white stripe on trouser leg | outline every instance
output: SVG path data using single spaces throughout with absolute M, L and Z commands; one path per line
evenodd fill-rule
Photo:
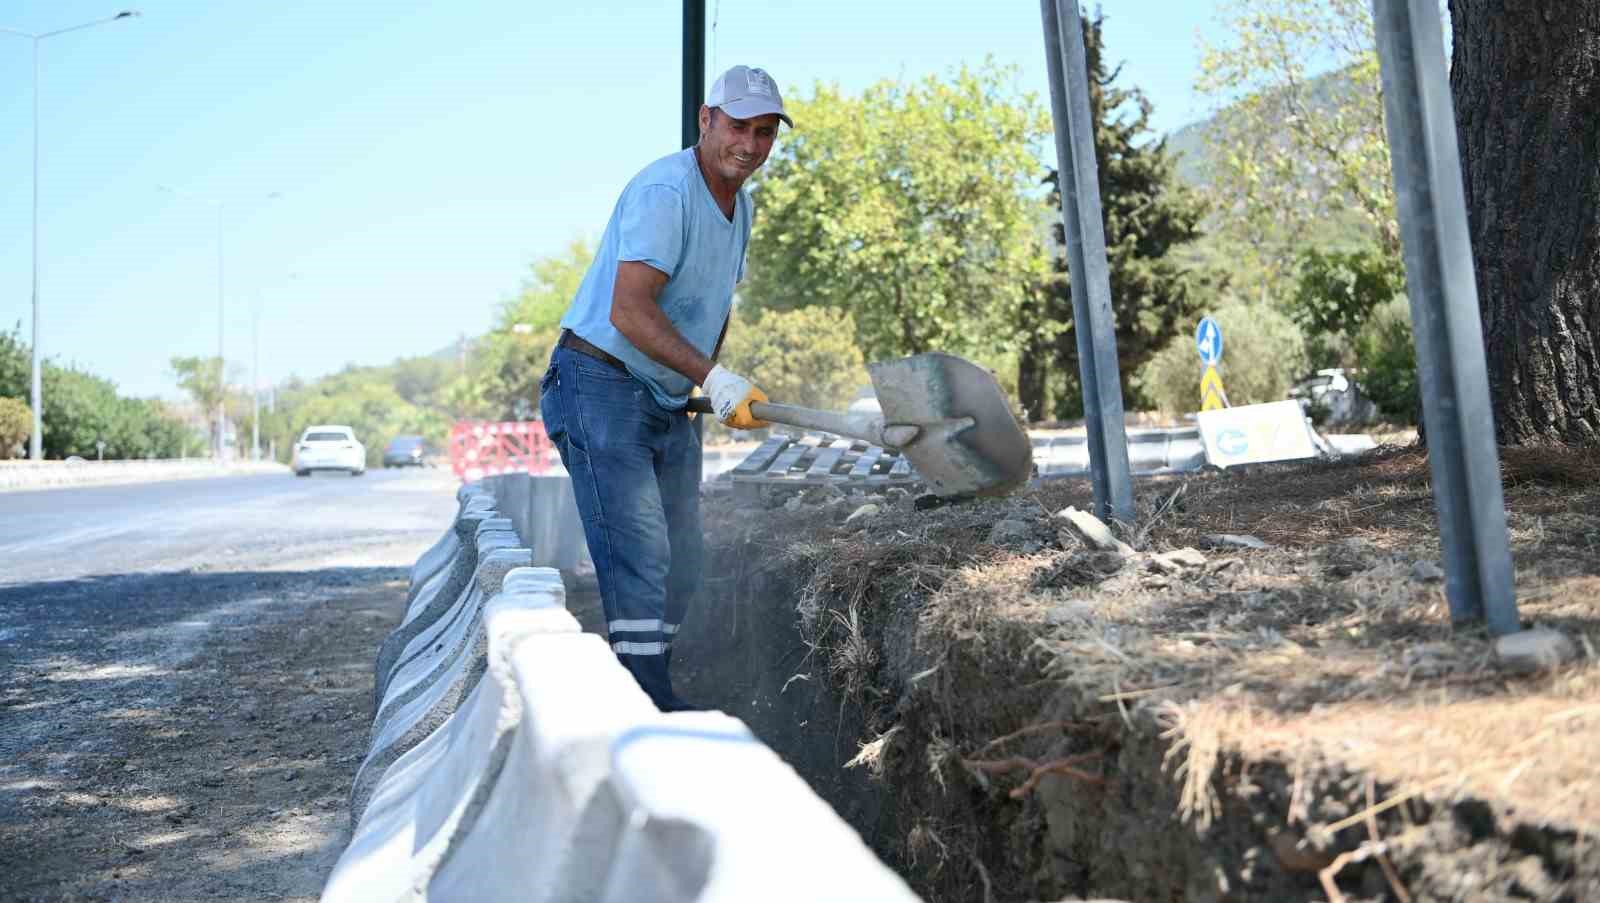
M 663 655 L 667 644 L 660 642 L 648 642 L 650 643 L 622 641 L 611 644 L 614 653 L 626 655 Z
M 665 623 L 660 628 L 665 635 L 673 635 L 677 633 L 681 625 L 672 623 Z
M 663 623 L 660 619 L 620 619 L 607 622 L 608 633 L 625 633 L 656 632 L 664 630 Z M 673 626 L 668 632 L 674 632 L 677 628 Z

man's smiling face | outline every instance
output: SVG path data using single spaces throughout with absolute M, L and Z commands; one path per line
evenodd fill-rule
M 777 114 L 768 114 L 750 119 L 736 119 L 720 109 L 703 108 L 701 116 L 702 134 L 700 145 L 702 165 L 718 177 L 737 188 L 765 163 L 774 143 L 779 125 Z

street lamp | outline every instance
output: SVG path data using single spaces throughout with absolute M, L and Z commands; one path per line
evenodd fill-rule
M 30 443 L 30 459 L 42 460 L 42 397 L 40 339 L 40 315 L 38 281 L 38 211 L 39 189 L 39 43 L 44 39 L 140 15 L 138 11 L 123 11 L 113 16 L 69 27 L 42 33 L 31 33 L 0 26 L 0 32 L 29 39 L 32 45 L 33 84 L 32 213 L 32 336 L 31 359 L 31 399 L 33 422 Z
M 216 414 L 216 463 L 223 463 L 225 447 L 225 418 L 226 380 L 224 346 L 225 316 L 224 289 L 224 254 L 223 233 L 225 204 L 222 200 L 209 198 L 163 184 L 158 186 L 158 190 L 181 196 L 214 206 L 216 213 L 218 344 L 219 376 L 219 398 Z M 278 192 L 272 192 L 266 195 L 266 199 L 275 199 L 280 196 Z
M 259 364 L 259 326 L 262 303 L 261 291 L 258 289 L 252 312 L 253 362 L 252 367 L 252 460 L 260 461 L 259 427 L 260 396 Z M 288 280 L 299 279 L 299 273 L 292 272 L 286 275 Z

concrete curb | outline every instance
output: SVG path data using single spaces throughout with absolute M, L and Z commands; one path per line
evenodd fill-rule
M 206 460 L 157 460 L 149 461 L 67 462 L 63 461 L 0 461 L 0 493 L 30 491 L 89 486 L 119 485 L 261 474 L 289 475 L 288 467 L 274 462 L 246 462 L 218 465 Z

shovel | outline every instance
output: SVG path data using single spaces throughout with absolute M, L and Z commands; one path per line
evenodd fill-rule
M 1032 471 L 1031 443 L 1013 414 L 1006 396 L 991 373 L 960 357 L 939 351 L 871 364 L 868 368 L 881 410 L 881 414 L 824 411 L 780 403 L 753 403 L 750 412 L 758 419 L 820 431 L 864 441 L 902 453 L 929 484 L 933 493 L 943 497 L 968 494 L 1000 495 L 1026 482 Z M 711 414 L 710 398 L 698 397 L 690 400 L 687 410 Z

